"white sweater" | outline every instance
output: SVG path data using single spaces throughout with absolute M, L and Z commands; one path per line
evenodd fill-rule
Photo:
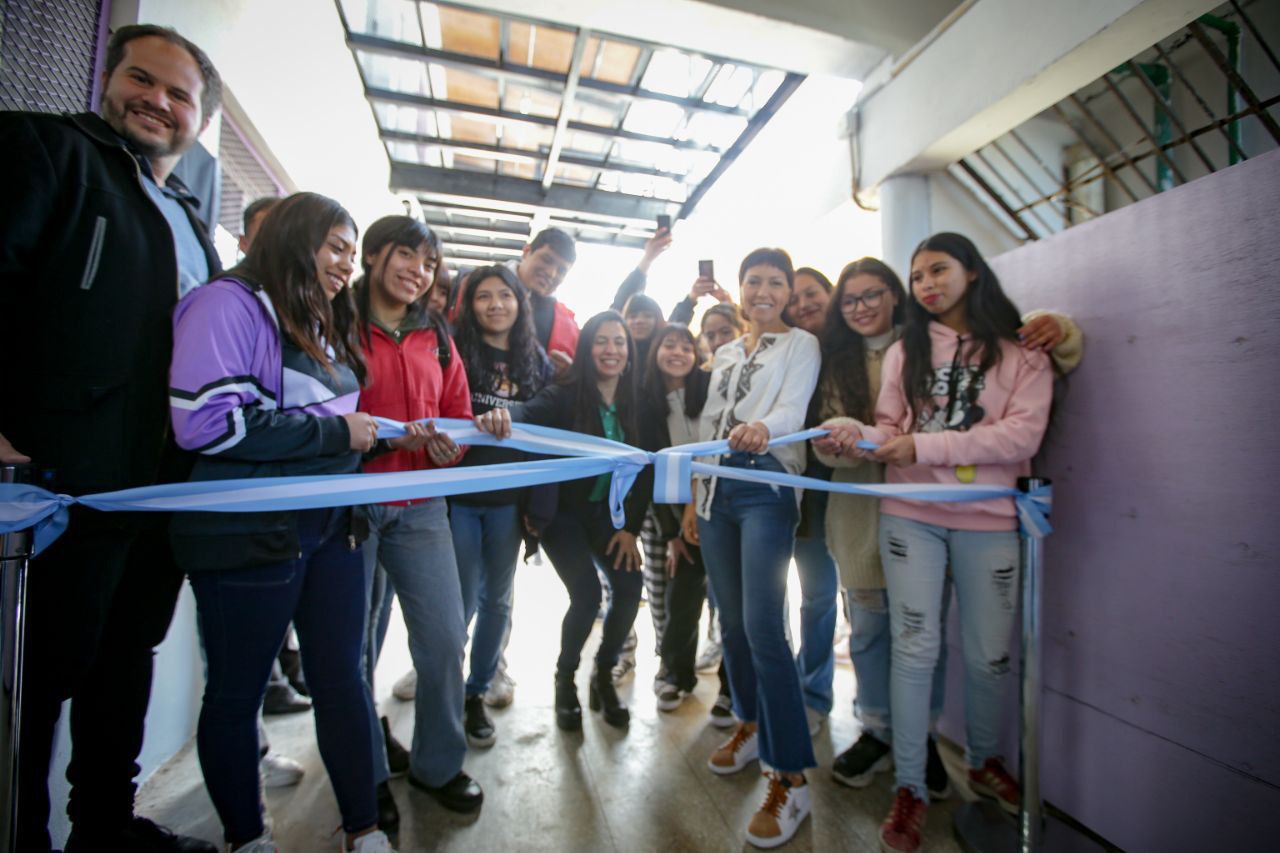
M 803 429 L 809 403 L 819 375 L 821 360 L 818 340 L 811 334 L 796 327 L 785 332 L 761 335 L 753 353 L 747 354 L 744 337 L 722 346 L 715 355 L 708 397 L 700 418 L 700 440 L 705 441 L 727 438 L 735 425 L 760 421 L 766 425 L 771 439 Z M 798 474 L 804 470 L 806 460 L 804 443 L 793 443 L 769 451 L 789 473 Z M 700 477 L 697 510 L 701 517 L 709 519 L 716 479 Z M 699 460 L 718 465 L 720 456 Z

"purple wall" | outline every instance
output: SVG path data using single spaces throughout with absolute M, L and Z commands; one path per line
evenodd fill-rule
M 1045 740 L 1044 797 L 1127 850 L 1260 849 L 1271 845 L 1260 830 L 1280 808 L 1280 502 L 1280 396 L 1275 373 L 1280 366 L 1280 151 L 1275 151 L 996 258 L 992 263 L 1020 308 L 1049 307 L 1074 316 L 1086 332 L 1086 360 L 1072 377 L 1042 471 L 1055 481 L 1054 534 L 1048 541 L 1044 600 Z M 960 692 L 953 690 L 943 731 L 962 741 Z M 953 651 L 952 688 L 961 656 Z

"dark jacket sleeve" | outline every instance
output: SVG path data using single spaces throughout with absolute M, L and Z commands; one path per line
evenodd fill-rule
M 628 299 L 634 295 L 645 291 L 647 277 L 644 272 L 637 268 L 629 273 L 617 290 L 611 307 L 615 310 L 622 311 Z
M 691 324 L 694 315 L 695 301 L 687 296 L 670 311 L 669 322 L 687 325 Z
M 513 421 L 560 429 L 572 429 L 573 421 L 572 402 L 573 404 L 572 386 L 556 384 L 544 387 L 533 397 L 527 401 L 513 404 L 508 410 Z

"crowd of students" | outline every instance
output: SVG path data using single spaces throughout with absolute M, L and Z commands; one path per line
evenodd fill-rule
M 409 216 L 379 218 L 363 234 L 338 202 L 307 192 L 247 208 L 240 264 L 222 273 L 191 196 L 172 172 L 220 104 L 221 79 L 201 48 L 162 26 L 121 27 L 107 46 L 101 114 L 0 113 L 14 198 L 0 229 L 0 306 L 16 317 L 59 317 L 62 336 L 28 322 L 0 341 L 7 363 L 34 365 L 10 378 L 23 405 L 0 409 L 0 463 L 34 463 L 58 490 L 80 494 L 168 482 L 405 471 L 523 461 L 511 446 L 460 448 L 432 419 L 466 418 L 501 439 L 519 422 L 560 427 L 649 449 L 726 439 L 730 453 L 706 459 L 721 474 L 696 477 L 689 505 L 653 504 L 651 469 L 631 488 L 618 529 L 607 505 L 610 477 L 448 498 L 316 510 L 108 515 L 73 508 L 69 531 L 31 564 L 19 772 L 18 846 L 49 851 L 47 775 L 61 702 L 73 697 L 69 852 L 115 849 L 211 852 L 212 844 L 166 831 L 132 810 L 154 649 L 165 633 L 185 574 L 194 592 L 207 678 L 196 738 L 200 765 L 230 851 L 275 851 L 260 786 L 296 784 L 302 765 L 269 750 L 259 716 L 272 674 L 309 694 L 320 753 L 342 815 L 343 850 L 386 852 L 399 817 L 386 780 L 400 773 L 450 810 L 477 812 L 485 794 L 463 768 L 467 749 L 491 746 L 499 735 L 486 709 L 513 700 L 505 664 L 519 551 L 544 550 L 569 593 L 555 673 L 554 723 L 570 733 L 584 727 L 577 672 L 601 606 L 604 612 L 586 696 L 607 725 L 626 727 L 631 714 L 615 687 L 634 667 L 636 610 L 647 592 L 658 645 L 657 708 L 673 712 L 698 684 L 698 628 L 705 601 L 723 648 L 711 723 L 734 731 L 706 760 L 711 773 L 734 774 L 758 763 L 768 782 L 745 835 L 760 848 L 785 844 L 809 814 L 813 738 L 832 710 L 833 634 L 843 597 L 862 735 L 833 761 L 832 777 L 857 788 L 893 766 L 896 795 L 879 833 L 885 851 L 919 850 L 927 802 L 948 796 L 950 783 L 930 731 L 943 706 L 944 623 L 954 591 L 964 648 L 967 784 L 1016 813 L 1020 787 L 998 754 L 1018 583 L 1017 517 L 1011 499 L 929 504 L 766 485 L 733 469 L 857 483 L 1012 485 L 1030 470 L 1049 423 L 1055 378 L 1079 361 L 1081 333 L 1066 316 L 1020 315 L 972 242 L 957 233 L 933 234 L 913 252 L 907 285 L 881 260 L 861 258 L 830 279 L 773 247 L 751 251 L 739 266 L 737 300 L 711 276 L 699 277 L 665 323 L 660 305 L 645 293 L 649 269 L 673 238 L 660 228 L 606 310 L 581 325 L 554 294 L 577 258 L 573 238 L 554 227 L 534 236 L 518 260 L 450 277 L 435 233 Z M 394 598 L 400 602 L 414 668 L 392 691 L 415 701 L 413 744 L 405 750 L 376 710 L 372 680 Z M 794 560 L 802 594 L 798 652 L 786 632 L 786 576 Z M 294 630 L 305 670 L 283 677 L 276 658 Z M 807 445 L 770 442 L 809 425 L 827 430 Z M 403 436 L 380 440 L 376 417 L 408 423 Z
M 329 510 L 175 516 L 172 535 L 179 563 L 192 579 L 208 663 L 208 686 L 197 732 L 200 762 L 230 850 L 274 850 L 259 795 L 257 714 L 276 655 L 291 622 L 296 627 L 322 755 L 354 850 L 390 849 L 383 833 L 399 821 L 386 781 L 396 768 L 451 810 L 479 810 L 484 792 L 462 769 L 466 750 L 491 746 L 498 736 L 484 699 L 500 669 L 511 622 L 513 580 L 521 547 L 544 549 L 569 595 L 555 671 L 554 723 L 567 732 L 583 726 L 577 671 L 601 606 L 604 618 L 587 688 L 588 706 L 612 726 L 627 727 L 631 713 L 616 689 L 617 669 L 647 586 L 658 638 L 657 708 L 671 712 L 695 689 L 700 616 L 709 597 L 724 649 L 714 721 L 735 729 L 706 762 L 714 774 L 736 774 L 758 760 L 768 784 L 746 838 L 760 848 L 785 844 L 810 811 L 805 772 L 817 766 L 811 738 L 832 708 L 833 640 L 841 585 L 845 589 L 862 737 L 833 762 L 835 780 L 859 787 L 893 764 L 898 794 L 880 832 L 884 850 L 918 850 L 927 802 L 950 788 L 929 730 L 942 705 L 941 635 L 953 588 L 965 643 L 967 754 L 970 787 L 1016 813 L 1019 786 L 997 754 L 1018 573 L 1017 521 L 1011 499 L 943 505 L 839 495 L 718 476 L 695 476 L 693 502 L 683 507 L 652 503 L 652 472 L 646 468 L 625 500 L 625 524 L 615 530 L 608 505 L 610 475 L 550 486 Z M 519 422 L 562 428 L 650 449 L 727 438 L 730 454 L 705 460 L 716 466 L 862 483 L 1013 483 L 1029 469 L 1048 424 L 1057 352 L 1059 371 L 1078 357 L 1078 332 L 1068 318 L 1045 314 L 1024 323 L 972 242 L 957 234 L 935 234 L 915 250 L 908 291 L 890 266 L 869 257 L 849 264 L 834 283 L 775 248 L 754 250 L 740 264 L 738 303 L 712 279 L 699 279 L 674 314 L 689 322 L 699 297 L 715 296 L 698 329 L 664 320 L 658 303 L 643 293 L 648 265 L 672 240 L 663 229 L 619 291 L 619 304 L 581 325 L 553 294 L 576 258 L 573 240 L 555 228 L 536 235 L 517 262 L 471 270 L 449 288 L 438 239 L 428 227 L 406 215 L 381 218 L 359 239 L 350 216 L 330 198 L 301 192 L 270 206 L 241 264 L 188 294 L 175 310 L 170 412 L 178 444 L 200 454 L 191 479 L 399 471 L 520 461 L 525 455 L 501 445 L 467 450 L 433 427 L 432 418 L 465 418 L 501 439 Z M 374 706 L 372 680 L 394 593 L 405 620 L 416 680 L 414 741 L 406 753 Z M 785 630 L 787 572 L 794 556 L 803 595 L 798 655 Z M 807 446 L 769 442 L 815 424 L 830 430 Z M 374 416 L 408 422 L 405 436 L 379 440 Z

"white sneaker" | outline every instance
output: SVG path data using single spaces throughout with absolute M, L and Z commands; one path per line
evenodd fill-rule
M 269 752 L 260 759 L 260 768 L 263 786 L 267 788 L 277 788 L 293 786 L 299 783 L 304 776 L 305 770 L 300 763 L 288 757 L 276 752 Z
M 416 695 L 417 675 L 416 670 L 410 669 L 395 682 L 392 688 L 392 695 L 397 699 L 401 701 L 413 701 Z
M 748 842 L 757 847 L 766 849 L 780 846 L 792 839 L 802 821 L 809 815 L 811 807 L 810 792 L 807 783 L 793 787 L 781 773 L 769 772 L 764 775 L 769 781 L 764 801 L 749 823 L 746 835 Z
M 732 708 L 732 698 L 727 695 L 718 695 L 709 713 L 709 720 L 712 725 L 718 728 L 728 728 L 734 726 L 738 722 Z
M 752 761 L 758 758 L 758 733 L 754 728 L 748 731 L 746 723 L 740 723 L 733 736 L 716 750 L 708 760 L 708 766 L 711 771 L 721 775 L 728 775 L 741 771 Z
M 816 737 L 821 731 L 829 716 L 819 712 L 812 708 L 806 706 L 806 715 L 808 723 L 808 727 L 811 737 Z
M 722 646 L 717 642 L 713 642 L 709 641 L 703 648 L 696 660 L 695 665 L 696 671 L 705 673 L 716 671 L 719 667 L 722 657 Z
M 356 838 L 353 843 L 352 853 L 396 853 L 385 833 L 379 829 Z M 340 850 L 346 851 L 345 839 L 340 846 Z
M 688 695 L 686 691 L 680 689 L 673 684 L 664 683 L 656 695 L 656 706 L 659 711 L 668 712 L 676 710 Z
M 228 853 L 278 853 L 278 849 L 272 838 L 271 832 L 269 829 L 256 839 L 238 847 L 232 848 L 231 844 L 226 844 L 223 849 Z
M 485 705 L 492 708 L 503 708 L 512 704 L 514 696 L 515 681 L 507 673 L 505 666 L 500 666 L 484 696 Z

